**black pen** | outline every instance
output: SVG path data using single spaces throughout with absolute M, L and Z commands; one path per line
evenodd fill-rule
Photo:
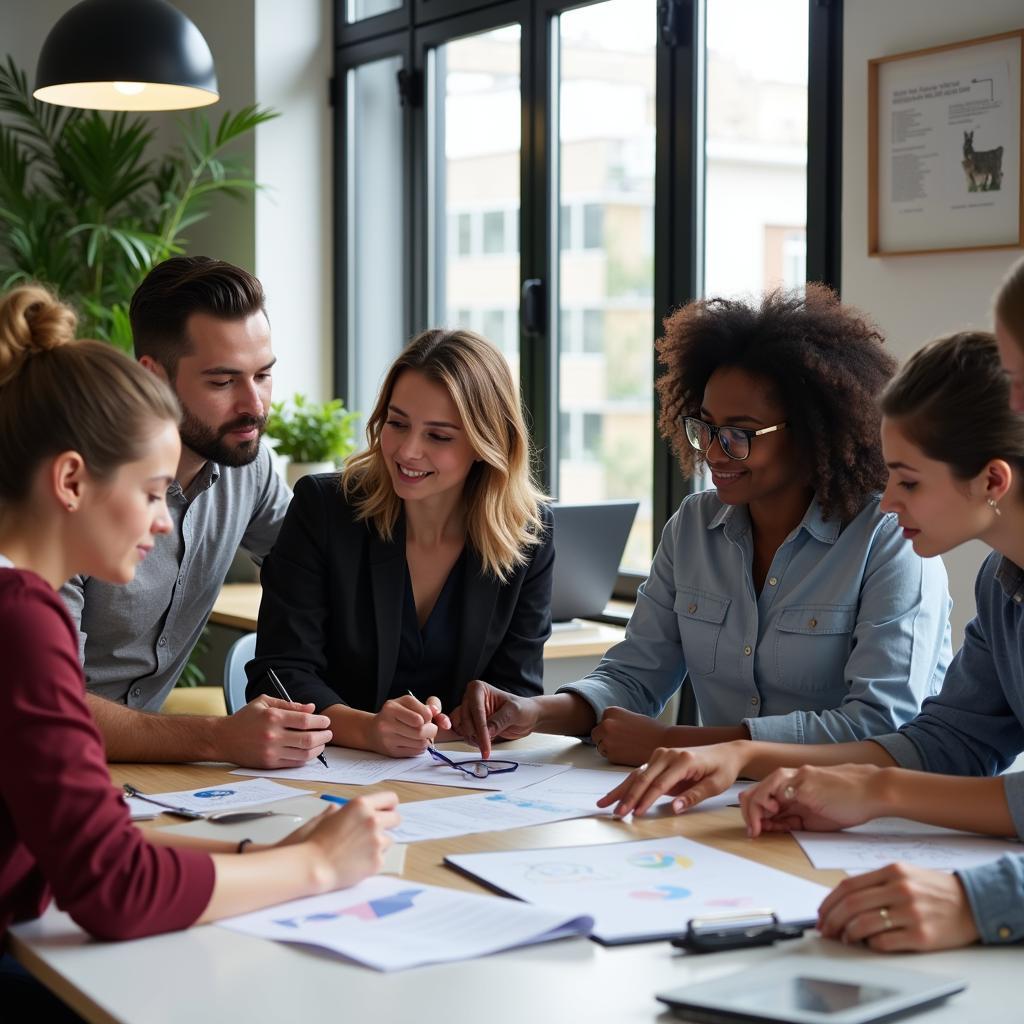
M 291 703 L 295 703 L 289 695 L 273 669 L 267 669 L 267 675 L 279 698 Z M 329 768 L 328 762 L 322 752 L 316 756 L 325 768 Z

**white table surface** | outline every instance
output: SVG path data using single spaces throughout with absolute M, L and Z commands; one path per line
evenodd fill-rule
M 76 1007 L 92 1021 L 173 1024 L 367 1021 L 461 1024 L 536 1024 L 540 1022 L 644 1022 L 675 1019 L 653 998 L 655 992 L 730 973 L 765 959 L 810 953 L 835 958 L 858 957 L 968 980 L 969 990 L 914 1019 L 929 1024 L 979 1024 L 1020 1019 L 1020 950 L 1011 948 L 967 950 L 888 959 L 813 937 L 760 950 L 690 956 L 676 952 L 667 942 L 606 949 L 585 939 L 566 940 L 475 960 L 384 974 L 349 964 L 326 952 L 269 942 L 211 926 L 127 943 L 93 943 L 64 914 L 51 909 L 39 921 L 15 928 L 19 943 L 48 971 L 59 975 L 84 998 Z

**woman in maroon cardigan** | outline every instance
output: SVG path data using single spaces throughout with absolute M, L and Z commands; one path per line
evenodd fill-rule
M 87 710 L 75 631 L 56 591 L 68 577 L 81 572 L 115 582 L 131 581 L 138 563 L 170 527 L 164 495 L 176 472 L 180 449 L 177 400 L 161 381 L 104 343 L 75 340 L 75 315 L 40 287 L 23 287 L 0 299 L 0 762 L 0 944 L 10 924 L 40 915 L 52 898 L 94 937 L 118 940 L 174 930 L 353 884 L 378 869 L 389 840 L 383 831 L 397 823 L 395 795 L 380 792 L 326 812 L 275 847 L 241 856 L 231 843 L 176 840 L 162 832 L 139 833 L 109 778 L 101 737 Z M 5 956 L 0 971 L 0 1006 L 25 1005 L 28 998 L 50 998 Z

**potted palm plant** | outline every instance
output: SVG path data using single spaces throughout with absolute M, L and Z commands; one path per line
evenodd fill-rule
M 359 414 L 346 410 L 341 400 L 337 399 L 324 403 L 309 402 L 303 394 L 296 394 L 290 402 L 273 402 L 267 422 L 266 434 L 275 442 L 275 452 L 289 458 L 285 477 L 292 488 L 298 479 L 309 473 L 328 472 L 336 468 L 341 461 L 356 449 L 355 426 Z
M 25 75 L 10 57 L 0 67 L 0 224 L 0 289 L 26 281 L 38 281 L 50 286 L 79 310 L 81 334 L 109 341 L 127 352 L 132 346 L 127 310 L 131 295 L 150 268 L 167 257 L 185 252 L 187 228 L 209 215 L 211 198 L 218 193 L 238 196 L 257 188 L 251 171 L 228 153 L 232 143 L 277 113 L 253 105 L 235 113 L 225 112 L 215 127 L 201 112 L 179 119 L 180 142 L 157 156 L 152 153 L 154 130 L 144 116 L 61 107 L 34 100 Z

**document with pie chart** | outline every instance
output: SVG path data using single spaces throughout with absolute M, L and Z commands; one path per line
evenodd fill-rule
M 825 887 L 678 836 L 634 842 L 447 856 L 444 863 L 496 890 L 535 905 L 573 915 L 588 915 L 594 918 L 593 939 L 608 945 L 668 938 L 684 931 L 690 918 L 733 915 L 766 910 L 774 912 L 783 923 L 812 925 L 817 919 L 817 908 L 829 890 Z

